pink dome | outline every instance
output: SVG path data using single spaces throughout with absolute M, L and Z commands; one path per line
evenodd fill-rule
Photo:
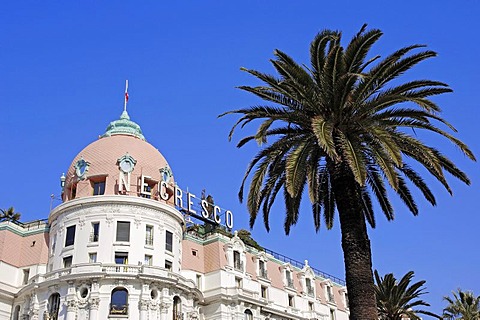
M 123 134 L 115 134 L 110 136 L 104 136 L 98 140 L 90 144 L 79 153 L 74 159 L 67 172 L 63 200 L 67 200 L 100 194 L 110 195 L 121 194 L 125 194 L 133 196 L 141 196 L 142 182 L 142 175 L 145 181 L 151 186 L 151 198 L 158 198 L 157 183 L 162 180 L 162 169 L 169 169 L 168 163 L 161 153 L 154 147 L 144 140 L 133 135 Z M 123 174 L 119 166 L 122 158 L 130 159 L 130 164 L 134 164 L 133 170 L 130 175 L 130 191 L 126 191 L 121 181 L 121 176 L 127 177 L 127 174 Z M 80 177 L 77 168 L 79 163 L 83 159 L 86 166 L 85 173 L 80 169 Z M 101 183 L 104 182 L 103 189 L 103 193 L 95 193 L 95 188 L 102 188 Z M 173 177 L 171 177 L 171 182 L 173 182 Z

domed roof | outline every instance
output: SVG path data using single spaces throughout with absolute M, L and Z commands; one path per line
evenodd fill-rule
M 95 188 L 103 188 L 100 194 L 110 195 L 119 194 L 125 194 L 139 197 L 145 186 L 141 183 L 147 183 L 152 187 L 147 191 L 152 193 L 152 198 L 156 197 L 153 190 L 158 182 L 165 179 L 165 172 L 173 184 L 173 178 L 167 162 L 161 153 L 152 145 L 146 142 L 139 125 L 129 119 L 128 114 L 124 111 L 120 119 L 110 123 L 105 134 L 79 152 L 72 162 L 66 175 L 64 195 L 64 200 L 95 195 Z M 130 174 L 130 190 L 124 186 Z M 96 182 L 105 182 L 104 186 L 95 186 Z

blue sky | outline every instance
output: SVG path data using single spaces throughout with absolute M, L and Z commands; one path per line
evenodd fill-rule
M 269 60 L 274 49 L 281 49 L 302 63 L 308 63 L 308 47 L 315 34 L 325 28 L 343 30 L 345 42 L 366 23 L 385 32 L 371 53 L 384 55 L 400 47 L 416 43 L 426 44 L 440 54 L 406 74 L 404 79 L 427 78 L 448 82 L 455 92 L 435 99 L 443 108 L 443 116 L 458 128 L 458 136 L 480 157 L 480 147 L 476 132 L 479 121 L 478 88 L 480 46 L 478 40 L 480 5 L 479 1 L 467 0 L 459 4 L 452 1 L 355 2 L 341 1 L 202 1 L 165 2 L 155 1 L 52 1 L 46 2 L 28 1 L 3 3 L 0 13 L 0 121 L 2 182 L 0 186 L 0 208 L 15 206 L 25 221 L 48 217 L 51 194 L 59 195 L 59 178 L 79 151 L 103 133 L 109 122 L 119 117 L 123 106 L 124 81 L 129 78 L 129 112 L 132 119 L 140 124 L 148 141 L 158 148 L 168 160 L 180 185 L 199 195 L 204 188 L 215 197 L 216 202 L 234 212 L 236 228 L 248 228 L 245 205 L 239 204 L 236 195 L 246 166 L 258 149 L 253 144 L 240 150 L 227 140 L 229 129 L 236 120 L 234 116 L 217 119 L 217 115 L 229 110 L 263 103 L 234 87 L 259 83 L 238 68 L 245 67 L 273 73 Z M 424 137 L 436 144 L 471 176 L 472 185 L 468 187 L 452 179 L 453 197 L 430 179 L 439 204 L 432 208 L 418 196 L 421 214 L 414 218 L 396 199 L 396 221 L 389 222 L 378 212 L 377 228 L 369 231 L 372 242 L 374 267 L 382 273 L 393 272 L 399 277 L 410 270 L 415 270 L 417 280 L 425 279 L 429 293 L 423 298 L 432 304 L 432 311 L 440 312 L 444 305 L 441 298 L 458 287 L 480 293 L 478 242 L 478 205 L 480 176 L 477 163 L 470 162 L 446 141 Z M 303 206 L 300 221 L 287 238 L 283 232 L 283 207 L 280 200 L 272 214 L 271 233 L 266 233 L 260 220 L 253 230 L 253 235 L 263 246 L 301 261 L 308 259 L 311 265 L 342 278 L 344 271 L 338 222 L 330 232 L 323 228 L 316 235 L 308 205 Z M 235 135 L 234 141 L 253 130 L 253 126 Z

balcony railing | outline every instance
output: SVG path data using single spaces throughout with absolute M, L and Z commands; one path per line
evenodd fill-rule
M 268 278 L 268 274 L 266 269 L 260 269 L 259 272 L 260 270 L 259 274 L 260 272 L 259 276 L 266 279 Z
M 292 279 L 287 278 L 287 287 L 292 288 L 294 288 L 294 283 Z
M 333 303 L 335 302 L 333 293 L 329 292 L 328 293 L 327 295 L 328 301 Z
M 272 255 L 274 258 L 279 260 L 283 262 L 290 263 L 291 265 L 300 269 L 303 269 L 304 265 L 305 264 L 297 260 L 292 259 L 286 256 L 265 248 L 265 250 L 264 248 L 265 253 Z M 321 271 L 315 268 L 311 267 L 315 274 L 323 278 L 332 280 L 334 282 L 344 286 L 346 285 L 345 281 L 339 278 L 329 274 Z
M 234 260 L 234 269 L 240 271 L 242 271 L 243 272 L 244 270 L 244 266 L 242 261 L 240 261 L 236 260 L 235 262 Z
M 121 305 L 111 304 L 110 305 L 110 315 L 128 315 L 128 304 Z
M 153 244 L 153 236 L 146 236 L 145 241 L 145 245 L 147 245 L 152 246 Z
M 314 288 L 310 286 L 311 287 L 307 286 L 307 295 L 312 296 L 313 298 L 314 294 Z
M 90 236 L 89 241 L 92 242 L 98 242 L 99 240 L 99 234 L 91 233 Z
M 184 316 L 183 318 L 183 313 L 179 311 L 174 311 L 173 316 L 173 320 L 183 320 Z

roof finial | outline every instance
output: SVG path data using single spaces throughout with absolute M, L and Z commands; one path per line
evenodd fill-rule
M 126 80 L 125 94 L 124 103 L 124 110 L 122 111 L 126 112 L 127 110 L 127 103 L 129 98 L 128 93 L 128 80 Z

